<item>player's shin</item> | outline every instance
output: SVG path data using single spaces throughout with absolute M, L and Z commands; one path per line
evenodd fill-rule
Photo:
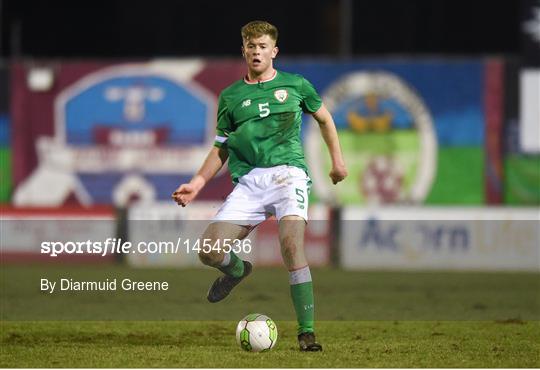
M 313 286 L 309 266 L 307 266 L 298 270 L 290 271 L 289 274 L 290 287 L 291 295 L 297 318 L 298 324 L 298 333 L 310 332 L 314 332 L 314 303 Z

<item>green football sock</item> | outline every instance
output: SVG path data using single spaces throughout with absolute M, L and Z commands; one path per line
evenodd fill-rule
M 294 305 L 298 323 L 298 334 L 305 332 L 314 332 L 314 305 L 313 284 L 311 280 L 311 276 L 309 271 L 309 267 L 306 266 L 305 268 L 290 272 L 290 288 L 292 300 Z
M 242 260 L 232 252 L 227 253 L 230 256 L 225 255 L 223 263 L 224 265 L 218 267 L 219 270 L 228 275 L 235 277 L 241 277 L 244 273 L 244 264 Z

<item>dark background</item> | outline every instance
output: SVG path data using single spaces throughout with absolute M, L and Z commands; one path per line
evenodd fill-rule
M 107 1 L 57 1 L 1 0 L 1 56 L 6 57 L 92 57 L 221 56 L 238 56 L 241 42 L 239 31 L 241 26 L 250 20 L 263 19 L 272 22 L 279 28 L 281 36 L 279 43 L 282 55 L 349 56 L 380 54 L 454 54 L 459 55 L 520 54 L 520 0 L 491 1 L 481 0 L 327 0 L 220 1 L 199 0 L 189 1 L 168 1 L 164 0 L 138 1 L 111 0 Z

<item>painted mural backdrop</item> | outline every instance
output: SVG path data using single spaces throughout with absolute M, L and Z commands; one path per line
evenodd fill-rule
M 327 178 L 330 166 L 324 145 L 313 120 L 307 122 L 304 132 L 308 159 L 314 180 L 315 196 L 344 204 L 388 203 L 479 204 L 484 202 L 484 64 L 477 61 L 380 62 L 373 61 L 368 63 L 310 63 L 304 62 L 280 63 L 280 68 L 302 74 L 314 83 L 335 119 L 350 175 L 342 185 L 334 188 Z
M 50 91 L 37 93 L 30 91 L 24 82 L 30 68 L 22 64 L 14 66 L 14 87 L 13 116 L 16 123 L 15 142 L 15 173 L 16 189 L 13 200 L 16 205 L 37 205 L 54 206 L 68 203 L 125 205 L 134 199 L 149 201 L 170 200 L 170 196 L 179 184 L 190 179 L 203 161 L 214 140 L 215 132 L 214 122 L 218 91 L 241 75 L 236 66 L 225 63 L 213 64 L 194 59 L 174 62 L 156 61 L 110 65 L 103 63 L 68 63 L 54 66 L 54 83 Z M 232 188 L 228 174 L 224 171 L 201 193 L 201 199 L 222 199 Z
M 13 65 L 12 107 L 14 161 L 15 205 L 60 205 L 72 202 L 83 204 L 126 204 L 132 199 L 168 200 L 172 191 L 182 182 L 189 180 L 202 162 L 214 139 L 217 95 L 224 87 L 243 76 L 245 68 L 241 61 L 209 61 L 193 59 L 114 64 L 97 62 L 51 64 L 55 80 L 49 91 L 35 93 L 25 85 L 30 66 L 22 64 Z M 310 172 L 314 182 L 313 201 L 326 200 L 344 204 L 391 203 L 464 204 L 484 203 L 484 106 L 484 63 L 477 61 L 419 61 L 354 63 L 278 61 L 278 69 L 302 74 L 314 84 L 334 116 L 350 173 L 349 178 L 338 187 L 331 186 L 328 178 L 329 160 L 315 122 L 305 116 L 303 138 Z M 220 200 L 233 189 L 228 174 L 224 171 L 201 193 L 201 199 Z

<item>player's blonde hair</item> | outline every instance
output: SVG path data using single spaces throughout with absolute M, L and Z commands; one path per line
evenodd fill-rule
M 277 42 L 278 36 L 278 32 L 277 28 L 273 25 L 265 21 L 255 20 L 257 21 L 252 21 L 243 26 L 241 30 L 241 33 L 243 40 L 247 41 L 251 39 L 260 37 L 264 35 L 268 35 L 274 42 Z

